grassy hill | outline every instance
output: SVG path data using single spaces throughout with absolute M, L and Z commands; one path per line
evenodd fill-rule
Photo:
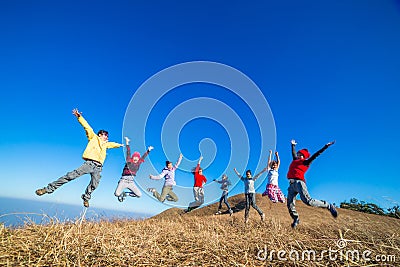
M 0 266 L 400 266 L 400 220 L 392 218 L 356 212 L 349 210 L 338 209 L 339 217 L 334 220 L 328 210 L 308 207 L 298 201 L 297 205 L 301 218 L 301 223 L 295 231 L 290 226 L 291 221 L 285 204 L 275 204 L 257 194 L 257 204 L 266 214 L 266 219 L 263 223 L 255 210 L 251 208 L 249 224 L 244 225 L 244 195 L 235 195 L 228 200 L 235 211 L 232 217 L 228 214 L 214 215 L 217 209 L 216 203 L 185 214 L 182 209 L 172 208 L 146 220 L 114 220 L 116 221 L 62 223 L 56 222 L 46 225 L 27 224 L 20 229 L 10 229 L 0 226 Z

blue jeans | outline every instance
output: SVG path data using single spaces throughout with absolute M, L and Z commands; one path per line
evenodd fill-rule
M 91 174 L 91 180 L 85 191 L 85 194 L 81 195 L 83 200 L 89 200 L 91 197 L 91 193 L 98 187 L 101 177 L 102 165 L 89 160 L 87 160 L 78 168 L 72 171 L 61 177 L 57 180 L 49 184 L 45 189 L 47 193 L 51 193 L 64 184 L 69 182 L 85 174 Z
M 297 194 L 301 195 L 300 196 L 300 199 L 307 205 L 315 207 L 329 208 L 329 203 L 325 201 L 313 199 L 309 194 L 307 187 L 304 181 L 296 179 L 289 179 L 290 184 L 288 189 L 287 204 L 287 205 L 290 215 L 293 219 L 297 219 L 299 216 L 295 208 L 295 203 Z
M 249 215 L 250 205 L 257 211 L 260 216 L 264 213 L 263 212 L 256 204 L 256 202 L 255 193 L 245 193 L 246 202 L 245 203 L 245 218 L 248 218 Z
M 231 210 L 231 208 L 229 204 L 227 199 L 228 195 L 228 192 L 227 191 L 223 191 L 221 198 L 220 198 L 218 210 L 221 210 L 222 208 L 222 201 L 224 202 L 228 209 L 229 210 Z

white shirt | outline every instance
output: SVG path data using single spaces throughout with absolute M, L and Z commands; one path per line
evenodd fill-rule
M 278 185 L 278 175 L 279 177 L 278 171 L 271 169 L 268 172 L 267 176 L 268 180 L 268 184 L 277 185 Z

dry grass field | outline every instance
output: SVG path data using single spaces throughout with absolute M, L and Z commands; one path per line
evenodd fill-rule
M 392 218 L 366 214 L 338 208 L 339 215 L 338 219 L 333 219 L 328 210 L 308 207 L 298 201 L 297 206 L 302 220 L 296 231 L 290 228 L 291 221 L 284 203 L 275 204 L 257 194 L 257 204 L 266 214 L 266 219 L 263 223 L 255 210 L 251 209 L 249 223 L 244 225 L 244 195 L 235 195 L 228 200 L 236 210 L 232 217 L 228 214 L 214 215 L 217 208 L 215 204 L 186 213 L 179 209 L 173 208 L 147 220 L 123 220 L 92 222 L 78 220 L 74 223 L 62 223 L 55 221 L 46 225 L 27 224 L 23 227 L 14 229 L 0 227 L 0 266 L 400 266 L 400 220 Z

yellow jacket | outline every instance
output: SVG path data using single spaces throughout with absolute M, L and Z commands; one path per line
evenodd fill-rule
M 114 142 L 102 142 L 98 135 L 96 134 L 88 123 L 83 117 L 82 115 L 78 117 L 78 119 L 79 123 L 84 127 L 88 140 L 89 141 L 85 150 L 82 157 L 83 159 L 88 160 L 86 159 L 97 161 L 103 164 L 105 160 L 106 156 L 106 150 L 109 148 L 118 148 L 124 145 Z

